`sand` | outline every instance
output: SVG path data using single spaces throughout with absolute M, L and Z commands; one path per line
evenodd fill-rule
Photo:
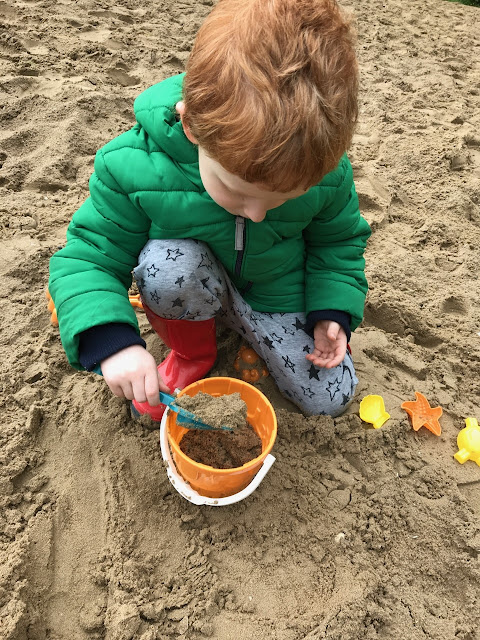
M 241 427 L 237 427 L 233 433 L 191 429 L 183 436 L 179 444 L 181 450 L 190 458 L 199 463 L 218 469 L 230 469 L 240 467 L 262 454 L 262 442 L 250 424 L 246 423 Z
M 242 399 L 239 392 L 231 393 L 219 396 L 213 396 L 207 393 L 200 391 L 193 396 L 185 395 L 176 397 L 175 404 L 183 408 L 192 413 L 199 420 L 217 429 L 225 427 L 233 431 L 245 426 L 247 421 L 247 405 Z
M 210 8 L 210 0 L 151 1 L 0 0 L 0 211 L 1 229 L 0 274 L 3 296 L 1 345 L 0 590 L 0 636 L 1 640 L 169 639 L 329 640 L 396 639 L 474 640 L 479 638 L 480 469 L 472 460 L 462 466 L 453 459 L 457 435 L 468 415 L 480 418 L 479 252 L 480 238 L 480 10 L 439 0 L 359 0 L 355 2 L 362 73 L 360 122 L 351 153 L 362 209 L 374 229 L 366 257 L 370 287 L 364 323 L 351 340 L 360 380 L 355 401 L 343 418 L 304 418 L 279 396 L 269 377 L 261 385 L 278 410 L 279 432 L 274 451 L 277 461 L 257 491 L 247 501 L 225 508 L 194 507 L 172 489 L 162 465 L 157 433 L 139 428 L 129 418 L 127 403 L 112 396 L 98 376 L 71 370 L 47 315 L 44 294 L 49 256 L 63 243 L 68 220 L 85 197 L 95 149 L 133 124 L 132 101 L 144 88 L 183 68 L 195 31 Z M 442 437 L 412 430 L 400 403 L 413 399 L 416 389 L 444 408 Z M 369 429 L 358 417 L 359 400 L 368 393 L 381 394 L 392 417 L 380 430 Z M 241 340 L 219 330 L 219 357 L 212 374 L 239 375 L 232 366 Z M 139 311 L 142 332 L 157 359 L 166 353 Z

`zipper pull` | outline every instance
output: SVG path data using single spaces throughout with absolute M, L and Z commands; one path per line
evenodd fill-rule
M 235 251 L 242 251 L 244 248 L 244 237 L 245 219 L 241 216 L 236 216 L 235 223 L 236 227 L 235 228 Z

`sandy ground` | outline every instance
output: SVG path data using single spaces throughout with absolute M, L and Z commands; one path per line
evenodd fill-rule
M 479 303 L 480 213 L 480 10 L 438 0 L 356 0 L 362 73 L 361 118 L 351 153 L 363 212 L 374 228 L 367 255 L 370 288 L 365 319 L 351 341 L 361 381 L 349 414 L 337 419 L 301 417 L 267 381 L 264 389 L 278 409 L 279 431 L 274 468 L 249 500 L 223 509 L 192 506 L 172 490 L 162 466 L 157 433 L 140 429 L 129 418 L 126 404 L 110 394 L 98 376 L 74 372 L 68 365 L 45 307 L 48 258 L 64 241 L 68 220 L 85 197 L 95 149 L 133 124 L 132 101 L 144 88 L 183 68 L 195 32 L 213 2 L 196 0 L 102 0 L 0 0 L 0 278 L 2 295 L 0 477 L 0 639 L 5 640 L 151 640 L 163 638 L 237 640 L 401 639 L 472 640 L 480 638 L 479 581 L 480 519 L 480 469 L 472 460 L 462 466 L 453 459 L 457 435 L 468 415 L 480 418 L 480 326 Z M 400 403 L 413 399 L 416 389 L 444 408 L 442 437 L 412 430 Z M 382 394 L 392 418 L 379 430 L 369 429 L 358 417 L 359 400 L 368 393 Z M 240 342 L 234 335 L 219 332 L 220 354 L 214 373 L 237 375 L 232 365 Z M 139 313 L 142 331 L 158 359 L 165 352 Z

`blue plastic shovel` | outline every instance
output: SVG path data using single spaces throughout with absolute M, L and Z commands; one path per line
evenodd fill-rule
M 173 396 L 163 392 L 159 392 L 160 401 L 172 410 L 177 413 L 177 424 L 189 429 L 197 429 L 217 431 L 222 431 L 233 432 L 233 429 L 227 426 L 215 427 L 204 422 L 197 418 L 195 414 L 177 405 L 175 401 L 177 399 Z

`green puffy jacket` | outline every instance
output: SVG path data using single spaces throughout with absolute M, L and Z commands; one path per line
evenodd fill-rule
M 78 359 L 78 335 L 93 326 L 111 323 L 128 323 L 139 332 L 135 313 L 128 301 L 128 290 L 139 253 L 148 239 L 193 238 L 205 241 L 225 267 L 231 278 L 253 309 L 266 312 L 291 312 L 335 309 L 350 314 L 352 331 L 361 323 L 367 287 L 363 255 L 370 228 L 360 214 L 350 161 L 344 155 L 337 168 L 304 195 L 270 211 L 260 224 L 245 219 L 243 252 L 235 249 L 236 218 L 217 205 L 205 191 L 199 175 L 197 147 L 188 141 L 176 116 L 175 105 L 181 98 L 183 75 L 177 75 L 149 88 L 138 97 L 134 105 L 137 124 L 130 130 L 111 141 L 97 153 L 90 183 L 90 196 L 74 215 L 67 232 L 67 245 L 51 258 L 49 289 L 56 306 L 62 342 L 69 360 L 74 367 L 81 368 Z

